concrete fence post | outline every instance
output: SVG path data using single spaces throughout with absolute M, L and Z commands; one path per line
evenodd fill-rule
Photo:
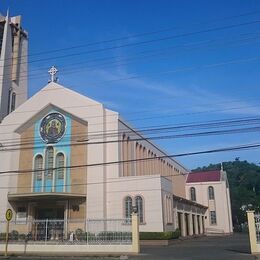
M 255 220 L 254 215 L 254 211 L 247 211 L 248 226 L 249 232 L 250 246 L 251 250 L 251 254 L 257 253 L 257 248 L 256 233 Z
M 136 213 L 132 213 L 132 249 L 133 253 L 137 253 L 137 255 L 140 251 L 140 247 L 139 232 L 139 223 L 138 214 Z

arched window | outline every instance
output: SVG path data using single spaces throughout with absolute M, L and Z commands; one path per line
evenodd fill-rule
M 64 154 L 62 153 L 58 153 L 56 156 L 56 169 L 57 167 L 56 173 L 57 179 L 64 179 L 64 165 L 65 167 L 64 160 Z
M 211 186 L 208 187 L 208 192 L 209 200 L 214 200 L 215 199 L 214 194 L 214 188 Z
M 11 106 L 11 112 L 15 110 L 16 98 L 16 93 L 12 93 Z
M 43 157 L 41 155 L 37 155 L 35 158 L 34 165 L 35 175 L 36 181 L 41 181 L 42 179 L 42 171 L 41 171 L 43 168 Z
M 194 187 L 191 187 L 190 190 L 190 197 L 192 201 L 196 201 L 196 191 Z
M 135 199 L 135 206 L 136 204 L 139 220 L 139 222 L 142 223 L 144 222 L 143 206 L 143 200 L 141 196 L 137 196 Z
M 54 152 L 53 147 L 49 146 L 46 150 L 46 151 L 45 168 L 47 169 L 45 173 L 47 181 L 48 180 L 52 180 L 53 178 L 53 170 Z
M 129 196 L 127 196 L 124 200 L 124 210 L 125 210 L 124 214 L 126 219 L 130 219 L 126 221 L 131 221 L 132 205 L 132 198 Z
M 12 92 L 12 89 L 9 89 L 8 96 L 8 114 L 10 113 L 10 109 L 11 99 L 12 94 L 11 96 Z

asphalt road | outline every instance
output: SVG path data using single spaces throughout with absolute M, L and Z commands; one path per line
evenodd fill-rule
M 146 259 L 155 260 L 164 259 L 168 260 L 169 259 L 173 260 L 178 259 L 207 260 L 215 260 L 213 259 L 222 260 L 245 260 L 258 259 L 250 254 L 250 249 L 248 235 L 236 234 L 235 235 L 226 237 L 204 237 L 178 242 L 174 244 L 167 247 L 146 247 L 142 248 L 140 255 L 135 257 L 128 257 L 132 260 Z
M 86 260 L 92 259 L 100 260 L 102 259 L 107 260 L 118 259 L 127 260 L 125 259 L 134 260 L 159 260 L 163 259 L 168 260 L 179 260 L 177 259 L 186 260 L 184 259 L 201 260 L 247 260 L 260 259 L 250 254 L 248 235 L 236 234 L 235 235 L 226 237 L 203 237 L 181 241 L 177 241 L 172 245 L 168 246 L 164 246 L 142 247 L 140 255 L 136 256 L 108 257 L 30 257 L 26 256 L 20 257 L 12 257 L 8 259 L 21 260 L 50 260 Z

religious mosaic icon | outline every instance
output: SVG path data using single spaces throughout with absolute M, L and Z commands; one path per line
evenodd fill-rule
M 54 112 L 49 114 L 45 117 L 42 119 L 40 127 L 40 135 L 44 142 L 49 143 L 56 143 L 60 141 L 64 134 L 65 133 L 66 123 L 64 116 L 62 114 Z

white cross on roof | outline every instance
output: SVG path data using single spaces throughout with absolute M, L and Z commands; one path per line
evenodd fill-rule
M 57 74 L 58 70 L 55 66 L 52 66 L 48 72 L 51 76 L 51 80 L 49 81 L 54 82 L 56 82 L 56 78 L 55 75 Z

